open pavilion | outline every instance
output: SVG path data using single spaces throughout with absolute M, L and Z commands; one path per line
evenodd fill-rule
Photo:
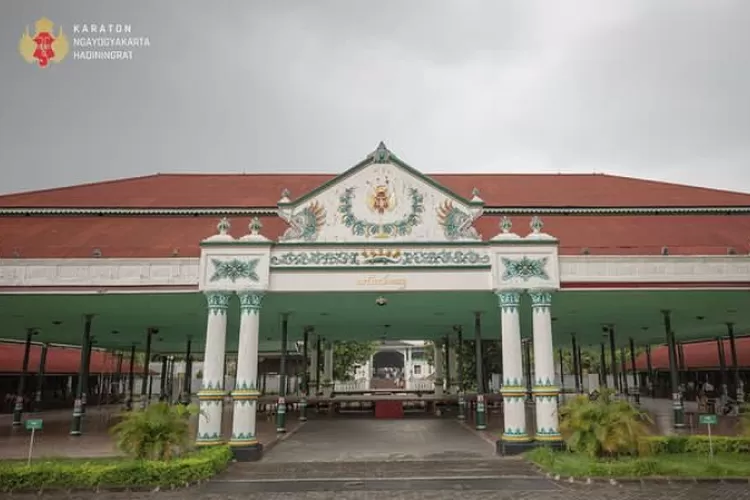
M 255 436 L 259 343 L 276 343 L 283 354 L 291 341 L 304 343 L 304 359 L 324 357 L 323 374 L 308 369 L 306 396 L 312 379 L 324 386 L 332 384 L 332 343 L 341 340 L 407 340 L 493 339 L 502 342 L 504 427 L 500 449 L 511 454 L 538 443 L 559 443 L 555 349 L 606 345 L 607 349 L 668 343 L 676 426 L 681 425 L 682 399 L 678 390 L 677 343 L 726 336 L 730 346 L 750 327 L 750 308 L 746 307 L 750 285 L 750 195 L 606 175 L 422 174 L 382 145 L 341 175 L 252 174 L 232 175 L 158 175 L 0 196 L 0 337 L 89 346 L 150 354 L 186 354 L 203 358 L 203 386 L 198 393 L 202 409 L 197 444 L 231 443 L 240 459 L 257 459 L 261 451 Z M 225 390 L 224 367 L 227 353 L 237 353 L 236 380 L 232 392 Z M 227 397 L 234 409 L 231 434 L 224 435 L 218 423 Z M 526 345 L 533 345 L 533 381 L 520 362 Z M 536 429 L 528 427 L 524 405 L 533 397 Z M 486 390 L 480 374 L 476 382 L 479 413 Z M 72 413 L 80 418 L 80 397 Z

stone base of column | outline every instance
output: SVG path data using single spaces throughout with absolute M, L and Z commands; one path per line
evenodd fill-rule
M 500 439 L 496 441 L 496 454 L 503 456 L 512 456 L 524 453 L 536 447 L 536 443 L 532 440 L 524 441 L 506 440 Z
M 261 460 L 263 456 L 263 445 L 257 441 L 255 444 L 236 444 L 230 443 L 234 460 L 241 462 L 252 462 Z

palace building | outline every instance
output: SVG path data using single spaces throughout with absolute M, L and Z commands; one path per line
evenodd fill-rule
M 259 351 L 286 351 L 285 343 L 323 341 L 325 366 L 318 382 L 332 384 L 331 343 L 343 340 L 391 340 L 496 339 L 502 346 L 503 453 L 513 453 L 538 443 L 558 443 L 556 349 L 606 344 L 608 350 L 625 346 L 692 341 L 744 334 L 750 325 L 750 194 L 598 174 L 423 174 L 382 145 L 342 174 L 164 174 L 0 196 L 0 337 L 23 340 L 31 328 L 47 341 L 81 346 L 95 337 L 97 347 L 183 353 L 188 342 L 203 360 L 198 445 L 230 442 L 241 459 L 257 458 L 259 451 L 255 435 Z M 227 353 L 238 353 L 236 379 L 231 392 L 225 389 L 223 365 Z M 222 435 L 220 423 L 226 397 L 233 407 L 232 435 Z M 521 363 L 524 345 L 533 345 L 533 381 Z M 536 410 L 535 427 L 531 426 L 523 406 L 530 395 Z M 677 424 L 682 407 L 677 388 L 673 386 Z M 477 380 L 477 405 L 482 412 L 483 382 Z M 435 367 L 434 383 L 442 385 L 441 365 Z

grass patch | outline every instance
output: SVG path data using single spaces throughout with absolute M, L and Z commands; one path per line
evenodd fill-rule
M 68 488 L 72 489 L 130 487 L 177 487 L 207 479 L 224 470 L 232 457 L 232 451 L 227 447 L 221 446 L 202 449 L 169 461 L 154 461 L 123 458 L 39 460 L 27 466 L 25 462 L 13 461 L 0 462 L 0 492 Z
M 723 452 L 717 454 L 711 459 L 705 454 L 689 453 L 665 454 L 643 457 L 623 457 L 611 460 L 594 458 L 581 454 L 566 452 L 556 452 L 547 448 L 537 448 L 527 453 L 526 458 L 548 472 L 565 477 L 649 477 L 694 477 L 698 478 L 717 477 L 750 477 L 750 455 Z

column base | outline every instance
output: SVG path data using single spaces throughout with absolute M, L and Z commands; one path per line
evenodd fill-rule
M 555 451 L 560 451 L 565 449 L 565 444 L 563 440 L 540 440 L 518 441 L 504 441 L 500 439 L 496 441 L 496 454 L 503 456 L 512 456 L 521 454 L 535 448 L 544 447 L 549 448 Z
M 231 448 L 234 460 L 241 462 L 252 462 L 261 460 L 263 456 L 263 445 L 259 443 L 248 445 L 232 445 Z
M 525 441 L 505 441 L 501 439 L 496 441 L 496 454 L 503 456 L 515 456 L 527 452 L 535 447 L 535 442 L 531 440 Z

